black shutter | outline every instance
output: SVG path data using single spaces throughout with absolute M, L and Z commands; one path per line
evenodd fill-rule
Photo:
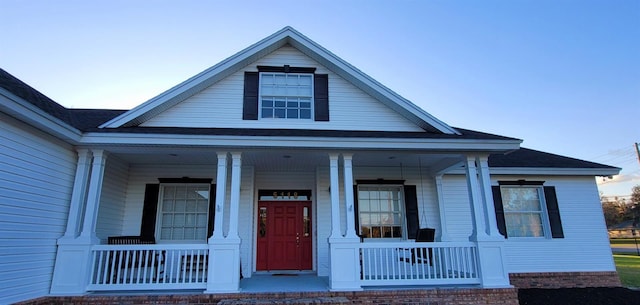
M 544 186 L 544 193 L 551 230 L 552 238 L 564 238 L 559 209 L 556 194 L 555 187 L 551 186 Z
M 315 121 L 329 121 L 329 112 L 328 79 L 328 74 L 314 74 L 314 113 Z
M 245 72 L 244 79 L 244 86 L 243 109 L 243 120 L 258 120 L 258 96 L 259 76 L 258 72 Z
M 500 234 L 507 238 L 507 234 L 506 225 L 504 214 L 503 204 L 501 196 L 500 187 L 498 186 L 492 186 L 493 199 L 494 203 L 494 207 L 496 218 L 497 226 Z
M 143 240 L 150 240 L 155 239 L 155 229 L 157 209 L 158 202 L 159 188 L 159 184 L 146 184 L 145 188 L 145 192 L 143 204 L 143 208 L 141 225 L 140 234 Z
M 213 233 L 215 217 L 215 203 L 216 189 L 216 185 L 211 183 L 210 188 L 209 209 L 208 230 L 207 238 L 211 237 Z
M 417 203 L 417 194 L 415 185 L 405 185 L 404 188 L 405 205 L 406 223 L 408 239 L 415 239 L 419 228 L 419 215 Z
M 355 227 L 356 235 L 360 236 L 361 232 L 360 233 L 359 218 L 359 214 L 358 195 L 358 189 L 357 184 L 353 186 L 354 206 L 354 213 L 355 223 L 354 221 Z

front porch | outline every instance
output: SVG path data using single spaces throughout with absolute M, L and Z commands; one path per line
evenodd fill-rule
M 490 183 L 486 155 L 394 153 L 392 157 L 380 152 L 334 153 L 274 152 L 216 152 L 214 164 L 167 164 L 166 156 L 80 149 L 74 194 L 66 233 L 58 242 L 58 257 L 51 291 L 52 295 L 79 295 L 99 292 L 200 290 L 208 294 L 242 292 L 242 285 L 265 270 L 257 263 L 260 255 L 259 239 L 264 237 L 262 224 L 263 204 L 279 200 L 309 204 L 299 220 L 300 232 L 292 234 L 291 246 L 298 247 L 299 235 L 309 239 L 308 267 L 287 269 L 303 270 L 327 279 L 328 291 L 359 291 L 375 287 L 468 287 L 499 288 L 510 287 L 503 259 L 502 238 L 497 231 L 490 194 Z M 397 206 L 397 210 L 372 210 L 366 215 L 387 214 L 396 221 L 391 224 L 358 223 L 357 187 L 360 182 L 367 186 L 364 190 L 379 189 L 378 182 L 389 186 L 388 207 Z M 179 215 L 185 211 L 194 215 L 192 234 L 202 237 L 199 243 L 166 239 L 163 224 L 166 211 Z M 443 173 L 453 167 L 461 170 L 466 179 L 454 179 L 457 184 L 466 185 L 467 194 L 455 196 L 456 204 L 468 213 L 463 219 L 447 218 Z M 153 244 L 127 245 L 104 244 L 107 236 L 133 234 L 153 240 Z M 429 224 L 436 228 L 437 236 L 429 242 L 416 242 L 412 232 Z M 199 151 L 191 162 L 210 160 L 210 152 Z M 469 231 L 449 233 L 447 222 L 453 222 Z M 169 196 L 168 191 L 176 192 L 184 186 L 184 197 Z M 176 212 L 178 200 L 184 200 L 184 209 Z M 289 192 L 271 192 L 282 189 L 301 190 Z M 369 236 L 357 236 L 366 228 Z M 169 209 L 161 204 L 175 205 Z

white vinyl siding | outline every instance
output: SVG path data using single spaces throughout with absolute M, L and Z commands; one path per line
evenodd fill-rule
M 228 128 L 274 128 L 352 130 L 391 131 L 425 131 L 394 111 L 291 46 L 286 46 L 277 50 L 242 69 L 188 99 L 145 122 L 140 126 L 171 127 L 205 127 Z M 317 67 L 316 74 L 329 74 L 329 98 L 330 122 L 318 122 L 311 120 L 242 120 L 244 71 L 257 71 L 256 65 L 273 66 Z
M 128 180 L 128 164 L 114 155 L 108 155 L 105 167 L 102 190 L 99 207 L 97 223 L 96 224 L 96 235 L 105 242 L 109 236 L 120 235 L 123 225 L 122 221 L 126 213 L 125 208 L 125 199 Z
M 0 258 L 0 304 L 7 304 L 48 295 L 51 283 L 57 248 L 56 240 L 63 235 L 65 230 L 75 171 L 77 157 L 71 146 L 54 140 L 50 136 L 26 126 L 0 113 L 0 216 Z
M 504 176 L 492 175 L 492 184 L 497 185 L 499 181 L 520 180 L 545 181 L 544 185 L 555 187 L 564 234 L 564 238 L 553 239 L 549 238 L 533 239 L 529 238 L 511 238 L 506 240 L 504 244 L 506 264 L 508 273 L 535 272 L 554 272 L 611 271 L 616 270 L 611 256 L 611 251 L 597 188 L 594 177 L 522 176 Z M 471 215 L 465 175 L 445 175 L 443 180 L 444 196 L 446 211 L 448 232 L 454 241 L 463 241 L 468 239 L 472 232 Z
M 555 186 L 557 198 L 565 238 L 549 239 L 508 239 L 505 243 L 505 249 L 508 272 L 551 272 L 574 271 L 614 271 L 615 267 L 613 263 L 609 241 L 596 183 L 594 177 L 519 177 L 491 176 L 495 181 L 502 180 L 514 180 L 523 179 L 535 181 L 545 181 L 544 186 Z

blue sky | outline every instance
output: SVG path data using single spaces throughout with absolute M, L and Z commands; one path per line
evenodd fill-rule
M 130 109 L 282 28 L 289 25 L 450 125 L 524 139 L 522 146 L 621 167 L 623 174 L 599 186 L 606 195 L 628 195 L 633 185 L 640 184 L 640 166 L 632 145 L 640 139 L 640 1 L 539 0 L 533 1 L 277 1 L 27 1 L 3 0 L 0 25 L 0 66 L 66 107 Z

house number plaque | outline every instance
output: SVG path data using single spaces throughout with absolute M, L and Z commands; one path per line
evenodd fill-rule
M 311 200 L 311 190 L 293 190 L 259 190 L 259 200 L 278 201 L 306 201 Z

